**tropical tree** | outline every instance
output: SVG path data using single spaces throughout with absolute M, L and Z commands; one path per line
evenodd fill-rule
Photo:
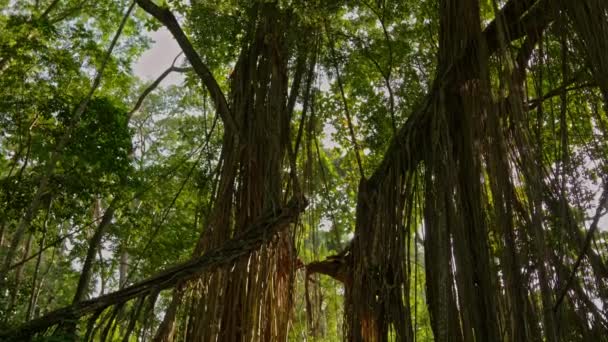
M 156 3 L 150 0 L 63 3 L 55 0 L 7 2 L 1 14 L 0 87 L 2 94 L 0 257 L 0 306 L 4 339 L 207 341 L 349 340 L 354 341 L 604 341 L 608 335 L 608 275 L 605 225 L 608 82 L 608 3 L 602 0 L 274 1 L 241 0 Z M 184 54 L 147 85 L 133 76 L 130 66 L 147 44 L 142 28 L 169 30 Z M 185 73 L 181 86 L 158 87 L 170 72 Z

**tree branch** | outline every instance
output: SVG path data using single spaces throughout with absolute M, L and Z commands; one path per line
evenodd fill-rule
M 561 86 L 553 90 L 552 90 L 545 94 L 540 98 L 531 99 L 528 103 L 528 110 L 534 109 L 540 105 L 543 102 L 551 98 L 558 96 L 568 92 L 588 88 L 597 86 L 594 82 L 587 82 L 576 85 L 572 87 L 567 87 L 577 81 L 573 79 L 566 82 Z
M 173 35 L 195 71 L 202 81 L 209 92 L 216 108 L 225 125 L 234 132 L 239 133 L 238 127 L 232 115 L 226 99 L 219 85 L 209 69 L 204 63 L 183 31 L 174 15 L 168 8 L 160 7 L 155 4 L 150 0 L 136 0 L 137 4 L 145 11 L 162 23 Z
M 169 288 L 176 285 L 180 281 L 193 279 L 204 271 L 209 271 L 228 264 L 247 255 L 272 239 L 279 232 L 287 228 L 304 210 L 308 204 L 306 198 L 297 198 L 291 200 L 286 206 L 275 211 L 267 213 L 253 223 L 250 228 L 241 235 L 227 241 L 223 246 L 210 250 L 199 257 L 169 268 L 153 276 L 133 285 L 112 293 L 56 310 L 29 322 L 11 331 L 0 332 L 0 339 L 16 340 L 21 341 L 52 326 L 67 320 L 73 320 L 92 313 L 98 312 L 110 306 L 127 302 L 127 301 L 152 292 Z
M 311 275 L 317 273 L 327 275 L 344 284 L 349 284 L 352 280 L 352 275 L 350 274 L 348 254 L 343 252 L 337 255 L 328 256 L 324 261 L 313 262 L 306 265 L 306 282 Z
M 550 5 L 548 0 L 511 0 L 505 5 L 497 15 L 497 18 L 492 21 L 484 30 L 483 34 L 489 50 L 494 51 L 500 46 L 499 35 L 500 30 L 506 30 L 505 37 L 509 42 L 520 38 L 534 31 L 541 31 L 551 19 L 551 11 L 547 10 L 548 6 Z M 501 23 L 504 28 L 498 28 Z

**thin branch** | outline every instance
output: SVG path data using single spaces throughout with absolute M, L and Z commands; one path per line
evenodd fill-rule
M 571 81 L 565 83 L 561 86 L 553 90 L 552 90 L 545 94 L 540 98 L 533 99 L 528 102 L 528 109 L 531 110 L 537 108 L 540 104 L 542 102 L 554 97 L 559 96 L 565 93 L 572 91 L 588 88 L 596 86 L 596 84 L 592 82 L 588 82 L 584 83 L 568 88 L 569 85 L 575 82 L 573 78 Z
M 362 164 L 360 153 L 360 149 L 357 141 L 353 123 L 352 122 L 350 110 L 347 101 L 345 94 L 344 88 L 340 74 L 335 51 L 334 43 L 329 32 L 329 25 L 325 22 L 326 33 L 328 37 L 331 54 L 334 68 L 336 72 L 336 77 L 340 92 L 343 102 L 344 109 L 349 131 L 354 149 L 355 154 L 361 178 L 365 178 L 364 170 Z
M 203 152 L 208 146 L 215 128 L 218 120 L 217 112 L 213 120 L 212 126 L 207 135 L 202 145 L 197 148 L 200 152 L 198 157 L 189 170 L 185 178 L 182 182 L 178 190 L 174 195 L 168 207 L 165 208 L 158 223 L 157 223 L 155 228 L 147 242 L 144 246 L 141 252 L 141 255 L 147 255 L 148 250 L 157 236 L 169 214 L 186 185 L 190 179 L 195 169 L 198 165 L 204 154 Z M 138 259 L 132 269 L 137 270 L 141 259 Z M 131 272 L 127 278 L 126 282 L 128 282 L 133 272 Z
M 162 81 L 172 72 L 177 72 L 182 73 L 187 72 L 191 70 L 191 68 L 177 67 L 175 65 L 177 58 L 182 54 L 180 53 L 174 60 L 171 66 L 164 71 L 154 82 L 147 87 L 137 100 L 136 104 L 133 108 L 128 114 L 128 118 L 129 122 L 133 114 L 139 110 L 145 99 L 151 92 L 155 90 Z
M 604 190 L 602 194 L 591 225 L 587 233 L 584 243 L 583 247 L 574 265 L 566 283 L 564 287 L 559 295 L 553 308 L 553 311 L 556 312 L 563 301 L 567 293 L 572 285 L 578 269 L 580 266 L 584 257 L 589 249 L 594 235 L 598 228 L 598 224 L 601 217 L 608 202 L 608 186 L 605 186 Z
M 392 123 L 393 135 L 395 135 L 397 131 L 396 123 L 395 108 L 395 102 L 393 90 L 390 82 L 392 73 L 393 63 L 393 55 L 392 42 L 386 26 L 385 20 L 386 8 L 387 7 L 383 7 L 382 13 L 376 10 L 368 2 L 364 1 L 363 2 L 376 16 L 381 25 L 388 49 L 388 66 L 385 73 L 380 67 L 380 66 L 373 58 L 369 57 L 376 65 L 384 79 L 387 89 L 389 93 L 389 100 L 391 119 Z
M 59 0 L 53 0 L 51 3 L 45 10 L 41 15 L 40 18 L 46 18 L 48 15 L 52 10 L 59 2 Z

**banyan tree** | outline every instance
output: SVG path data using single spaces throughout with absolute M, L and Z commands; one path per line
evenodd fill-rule
M 105 0 L 97 4 L 89 1 L 1 1 L 0 78 L 1 104 L 0 167 L 0 339 L 10 341 L 80 340 L 85 341 L 416 341 L 608 341 L 608 246 L 607 242 L 608 172 L 608 0 L 559 0 L 207 1 Z M 166 30 L 182 52 L 154 82 L 145 85 L 133 75 L 130 66 L 145 49 L 146 30 Z M 177 85 L 163 88 L 158 85 L 172 72 L 185 75 Z

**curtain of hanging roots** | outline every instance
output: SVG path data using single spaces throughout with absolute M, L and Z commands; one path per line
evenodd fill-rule
M 289 126 L 286 107 L 287 101 L 287 62 L 288 54 L 285 37 L 286 25 L 285 14 L 272 3 L 256 5 L 254 19 L 250 33 L 249 45 L 245 46 L 231 77 L 231 97 L 232 113 L 239 126 L 239 132 L 226 131 L 223 142 L 222 167 L 216 201 L 207 230 L 202 234 L 197 250 L 201 252 L 209 248 L 216 247 L 245 228 L 266 210 L 280 207 L 282 198 L 283 162 L 289 135 Z M 237 262 L 233 267 L 204 275 L 187 290 L 189 304 L 184 308 L 185 330 L 178 334 L 188 341 L 286 341 L 290 310 L 289 306 L 293 279 L 294 247 L 289 233 L 282 233 L 270 243 L 248 257 Z
M 350 327 L 347 331 L 349 339 L 355 341 L 383 341 L 390 332 L 394 333 L 398 340 L 412 340 L 413 333 L 411 325 L 411 318 L 406 295 L 409 286 L 405 265 L 407 252 L 404 247 L 406 239 L 403 218 L 404 202 L 412 188 L 412 181 L 401 173 L 401 165 L 397 161 L 382 178 L 375 178 L 369 181 L 362 180 L 359 187 L 356 228 L 356 236 L 351 246 L 351 255 L 353 264 L 351 285 L 350 279 L 345 285 L 346 291 L 345 323 Z

